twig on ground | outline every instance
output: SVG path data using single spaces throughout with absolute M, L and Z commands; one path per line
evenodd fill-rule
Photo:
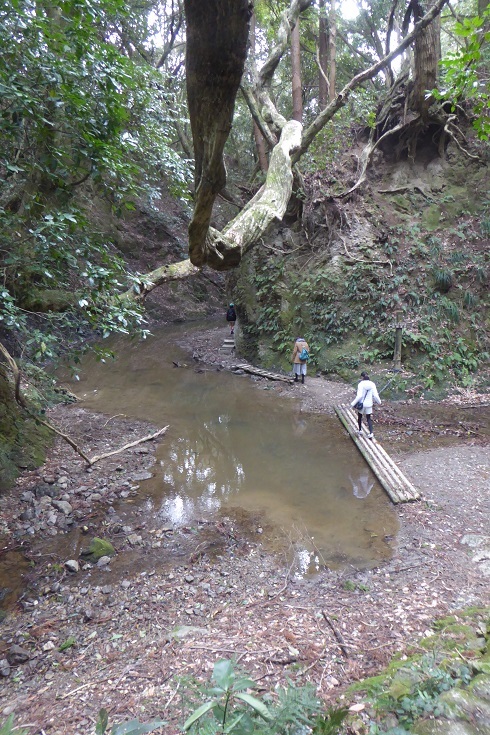
M 101 681 L 106 681 L 104 680 L 95 681 L 90 681 L 60 696 L 59 699 L 63 700 L 82 690 L 83 689 L 88 687 L 94 684 L 101 683 Z M 112 664 L 107 664 L 99 669 L 98 672 L 102 671 L 108 668 Z
M 180 686 L 180 682 L 179 681 L 176 688 L 170 697 L 165 704 L 163 708 L 163 711 L 165 711 L 169 706 L 175 697 L 178 691 Z
M 107 420 L 103 425 L 104 429 L 110 421 L 115 418 L 119 417 L 123 417 L 126 415 L 121 413 L 119 414 L 117 414 L 108 418 Z
M 333 632 L 336 639 L 343 654 L 346 659 L 349 658 L 349 653 L 347 649 L 347 645 L 339 631 L 338 631 L 329 617 L 322 609 L 322 614 L 324 618 L 330 627 Z

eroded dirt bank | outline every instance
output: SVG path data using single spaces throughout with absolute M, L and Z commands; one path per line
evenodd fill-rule
M 430 632 L 431 620 L 466 605 L 489 605 L 490 558 L 490 469 L 488 459 L 489 408 L 479 408 L 479 423 L 469 425 L 461 407 L 462 423 L 436 430 L 417 401 L 402 407 L 385 404 L 379 413 L 376 434 L 424 496 L 420 502 L 397 508 L 401 531 L 394 541 L 391 561 L 367 572 L 325 570 L 314 578 L 300 579 L 286 560 L 265 554 L 260 542 L 264 529 L 260 518 L 222 518 L 211 526 L 196 518 L 192 525 L 177 532 L 170 524 L 151 534 L 144 509 L 127 520 L 120 509 L 138 493 L 138 480 L 152 470 L 155 442 L 138 445 L 95 465 L 90 471 L 68 445 L 58 440 L 44 468 L 20 477 L 15 493 L 1 498 L 2 547 L 22 551 L 33 563 L 26 571 L 30 588 L 1 624 L 0 665 L 1 672 L 0 709 L 2 717 L 14 711 L 17 724 L 31 723 L 33 733 L 87 735 L 103 705 L 109 712 L 111 722 L 137 717 L 144 721 L 158 715 L 169 722 L 168 732 L 175 732 L 184 719 L 178 677 L 188 675 L 207 678 L 217 657 L 234 658 L 266 689 L 289 678 L 299 685 L 311 681 L 328 701 L 341 697 L 348 683 L 377 671 L 397 651 L 405 650 Z M 92 414 L 77 404 L 54 408 L 50 418 L 92 455 L 128 443 L 156 428 L 123 418 Z M 304 387 L 255 381 L 258 390 L 299 391 L 304 411 L 329 411 L 334 403 L 346 401 L 353 395 L 349 386 L 309 377 Z M 235 361 L 217 352 L 227 329 L 218 327 L 203 334 L 190 333 L 184 342 L 194 356 L 190 369 L 222 369 Z M 79 560 L 79 552 L 93 535 L 110 539 L 118 555 L 102 567 L 81 561 L 80 572 L 69 572 L 64 562 Z M 488 403 L 488 397 L 470 396 L 472 402 Z M 65 530 L 72 541 L 68 558 Z M 60 536 L 64 540 L 63 557 L 59 550 Z

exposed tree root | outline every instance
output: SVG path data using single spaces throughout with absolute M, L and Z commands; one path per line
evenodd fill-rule
M 404 129 L 407 125 L 407 123 L 403 122 L 397 125 L 393 128 L 382 135 L 378 140 L 374 141 L 372 132 L 369 142 L 363 150 L 360 157 L 361 169 L 360 175 L 356 183 L 348 190 L 339 195 L 338 198 L 342 198 L 347 196 L 352 193 L 361 186 L 361 184 L 365 182 L 368 166 L 370 165 L 374 153 L 379 144 L 389 136 Z
M 460 151 L 471 159 L 476 160 L 480 160 L 480 156 L 472 154 L 465 148 L 461 145 L 456 135 L 451 128 L 454 128 L 459 133 L 461 137 L 465 140 L 465 138 L 463 134 L 455 124 L 454 122 L 457 118 L 457 116 L 453 114 L 454 115 L 449 115 L 445 122 L 444 128 L 444 132 L 454 141 Z
M 393 270 L 392 262 L 388 260 L 387 261 L 381 260 L 367 260 L 359 258 L 353 255 L 348 251 L 344 238 L 339 234 L 339 236 L 342 241 L 344 248 L 346 254 L 349 259 L 355 262 L 359 262 L 364 263 L 370 265 L 372 264 L 389 265 L 390 269 L 390 275 L 392 275 L 392 268 Z

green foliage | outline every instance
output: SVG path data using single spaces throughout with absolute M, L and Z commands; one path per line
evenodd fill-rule
M 455 302 L 444 296 L 440 300 L 440 305 L 444 315 L 452 322 L 456 324 L 460 322 L 460 314 L 458 306 Z
M 180 198 L 187 198 L 189 165 L 174 152 L 171 120 L 182 112 L 173 99 L 168 100 L 163 73 L 134 62 L 116 45 L 125 23 L 141 29 L 141 13 L 120 0 L 63 0 L 59 3 L 36 3 L 31 0 L 19 0 L 9 6 L 0 5 L 0 46 L 4 51 L 0 65 L 0 216 L 3 222 L 0 231 L 0 329 L 10 332 L 25 360 L 55 359 L 67 334 L 77 339 L 95 329 L 103 338 L 114 332 L 146 334 L 141 308 L 126 300 L 118 300 L 117 294 L 126 289 L 131 277 L 108 237 L 98 233 L 87 211 L 93 198 L 103 199 L 114 217 L 134 208 L 134 197 L 145 197 L 150 202 L 158 196 L 158 185 L 163 175 L 171 190 Z
M 470 291 L 466 290 L 463 295 L 463 303 L 465 308 L 470 309 L 474 309 L 478 301 L 477 297 Z
M 445 714 L 443 706 L 438 699 L 440 694 L 460 685 L 468 684 L 471 679 L 471 671 L 465 663 L 449 663 L 434 654 L 427 654 L 420 659 L 398 669 L 389 686 L 384 685 L 377 698 L 376 704 L 378 711 L 395 713 L 400 726 L 399 731 L 406 732 L 417 718 L 431 715 L 436 716 Z M 394 735 L 396 730 L 387 730 Z M 383 730 L 376 730 L 372 732 L 387 732 Z
M 434 285 L 435 288 L 442 293 L 446 293 L 450 290 L 453 283 L 453 276 L 452 272 L 448 269 L 443 267 L 435 267 L 433 271 Z
M 182 728 L 184 732 L 212 735 L 219 733 L 237 735 L 287 735 L 310 730 L 316 735 L 336 735 L 347 714 L 347 708 L 329 709 L 326 715 L 322 713 L 322 706 L 312 687 L 297 688 L 292 685 L 274 690 L 274 696 L 266 695 L 261 699 L 250 694 L 248 690 L 255 688 L 255 683 L 245 674 L 240 673 L 231 660 L 218 660 L 214 666 L 210 685 L 194 685 L 195 694 L 202 700 L 202 696 L 207 700 L 198 706 L 187 719 Z M 111 727 L 110 735 L 142 735 L 153 731 L 166 723 L 158 720 L 145 724 L 134 720 Z M 96 726 L 96 735 L 105 735 L 108 725 L 108 712 L 102 708 Z M 192 683 L 188 681 L 184 687 L 184 697 L 191 695 Z
M 275 735 L 291 733 L 310 727 L 319 728 L 315 731 L 324 735 L 333 735 L 338 732 L 338 727 L 343 718 L 338 711 L 330 713 L 327 717 L 311 720 L 320 714 L 321 704 L 310 687 L 297 688 L 291 685 L 286 688 L 275 689 L 275 698 L 267 694 L 262 700 L 245 691 L 255 687 L 255 683 L 245 675 L 241 675 L 230 660 L 220 660 L 215 664 L 210 687 L 200 687 L 199 691 L 207 700 L 196 709 L 185 722 L 183 729 L 191 733 L 232 733 L 236 735 L 251 735 L 255 733 L 262 735 Z
M 29 730 L 14 726 L 14 716 L 12 713 L 8 718 L 0 727 L 0 735 L 28 735 Z
M 67 638 L 59 647 L 57 651 L 62 652 L 76 645 L 76 639 L 70 636 L 71 637 Z
M 138 720 L 132 720 L 119 724 L 115 724 L 110 731 L 110 735 L 144 735 L 153 731 L 166 724 L 163 720 L 153 720 L 152 722 L 144 724 L 139 722 Z M 108 712 L 104 709 L 100 709 L 99 716 L 96 724 L 95 735 L 105 735 L 108 725 Z
M 336 735 L 338 732 L 348 714 L 348 708 L 337 708 L 339 709 L 329 708 L 326 716 L 323 715 L 316 718 L 312 731 L 312 735 Z
M 480 73 L 481 68 L 489 49 L 484 47 L 490 40 L 490 32 L 484 29 L 490 17 L 490 11 L 488 7 L 481 16 L 466 17 L 460 22 L 456 23 L 454 31 L 458 37 L 465 41 L 458 51 L 450 53 L 440 61 L 443 72 L 443 80 L 441 90 L 433 90 L 434 96 L 438 99 L 451 102 L 454 111 L 458 102 L 462 99 L 468 99 L 472 101 L 474 114 L 473 125 L 477 135 L 482 140 L 487 141 L 490 137 L 490 96 L 485 83 L 485 75 Z
M 103 337 L 115 332 L 127 334 L 139 329 L 141 336 L 146 335 L 142 310 L 135 302 L 115 298 L 125 282 L 125 264 L 107 240 L 90 233 L 90 224 L 80 211 L 72 207 L 67 211 L 43 215 L 36 225 L 29 227 L 26 236 L 17 237 L 17 229 L 29 223 L 11 215 L 4 218 L 5 226 L 0 232 L 0 248 L 6 252 L 0 272 L 3 278 L 4 288 L 0 290 L 0 326 L 14 333 L 24 352 L 24 359 L 39 361 L 56 358 L 60 351 L 61 336 L 77 330 L 79 334 L 94 329 Z M 32 316 L 35 312 L 40 316 L 33 322 Z M 53 293 L 57 295 L 57 302 L 53 301 Z

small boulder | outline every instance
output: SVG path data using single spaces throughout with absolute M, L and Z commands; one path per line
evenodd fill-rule
M 64 565 L 67 570 L 73 573 L 75 573 L 79 572 L 79 565 L 77 561 L 75 560 L 67 560 Z
M 81 552 L 82 556 L 87 557 L 91 557 L 91 560 L 96 561 L 105 556 L 111 557 L 115 555 L 115 549 L 109 541 L 95 537 L 92 540 L 89 549 Z
M 8 677 L 10 673 L 10 666 L 8 660 L 5 658 L 0 660 L 0 676 L 3 677 Z
M 7 653 L 7 659 L 9 664 L 13 666 L 24 663 L 29 660 L 30 656 L 30 652 L 26 650 L 15 644 L 10 647 Z
M 73 510 L 72 506 L 69 502 L 62 500 L 53 500 L 52 505 L 58 510 L 64 513 L 66 516 L 71 514 Z

